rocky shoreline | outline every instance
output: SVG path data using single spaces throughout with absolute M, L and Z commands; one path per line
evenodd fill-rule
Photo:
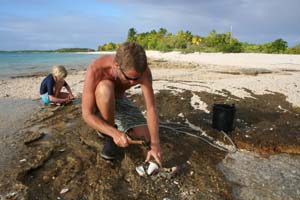
M 300 122 L 300 109 L 288 101 L 286 96 L 278 92 L 268 92 L 262 95 L 246 88 L 240 88 L 249 96 L 240 96 L 225 87 L 217 92 L 208 88 L 211 83 L 210 78 L 225 80 L 238 76 L 254 78 L 268 78 L 272 73 L 243 74 L 222 73 L 218 70 L 209 71 L 205 74 L 200 74 L 203 79 L 189 78 L 190 74 L 198 74 L 197 70 L 203 66 L 193 63 L 185 63 L 184 68 L 182 63 L 154 59 L 149 61 L 153 69 L 156 100 L 161 122 L 166 123 L 172 128 L 176 128 L 177 124 L 190 133 L 213 138 L 223 144 L 230 145 L 219 132 L 212 128 L 212 104 L 217 103 L 235 104 L 237 109 L 234 122 L 234 130 L 229 134 L 239 149 L 237 153 L 231 154 L 218 150 L 205 142 L 184 134 L 176 133 L 170 129 L 161 128 L 160 132 L 164 156 L 162 164 L 166 167 L 181 166 L 181 170 L 174 177 L 162 176 L 140 177 L 134 168 L 144 162 L 146 147 L 133 145 L 126 149 L 118 161 L 112 163 L 104 161 L 99 155 L 103 142 L 92 129 L 85 124 L 81 117 L 81 100 L 79 91 L 77 100 L 71 104 L 61 107 L 52 106 L 40 107 L 26 122 L 19 131 L 12 134 L 1 134 L 1 141 L 5 141 L 4 147 L 10 148 L 16 153 L 7 158 L 10 162 L 2 165 L 0 176 L 0 199 L 165 199 L 247 199 L 251 198 L 266 199 L 296 199 L 300 192 L 299 168 L 295 167 L 300 164 Z M 140 87 L 135 87 L 127 93 L 133 101 L 144 110 Z M 74 85 L 75 91 L 79 90 L 84 79 L 84 72 L 74 72 L 69 81 Z M 158 75 L 169 66 L 169 74 L 164 76 Z M 282 174 L 276 172 L 276 166 L 281 166 Z M 37 82 L 42 77 L 29 77 Z M 256 179 L 250 179 L 256 174 L 262 174 Z M 250 164 L 261 165 L 259 170 Z M 175 75 L 175 71 L 184 73 Z M 297 71 L 289 73 L 298 75 Z M 285 177 L 279 182 L 283 173 Z M 13 79 L 21 80 L 25 77 Z

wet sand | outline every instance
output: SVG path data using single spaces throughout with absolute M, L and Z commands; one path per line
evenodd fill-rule
M 18 150 L 15 149 L 16 145 L 16 141 L 13 141 L 17 138 L 15 133 L 22 129 L 23 125 L 31 116 L 33 112 L 38 110 L 39 102 L 27 99 L 0 99 L 0 108 L 1 112 L 0 119 L 0 150 L 1 154 L 0 159 L 0 171 L 11 167 L 11 161 L 15 158 L 13 157 L 18 155 Z
M 230 145 L 220 133 L 212 128 L 212 104 L 217 103 L 234 103 L 237 109 L 233 130 L 230 135 L 240 150 L 236 154 L 231 154 L 221 151 L 201 140 L 163 128 L 160 131 L 164 156 L 163 163 L 165 167 L 181 166 L 182 170 L 173 177 L 163 176 L 139 177 L 134 168 L 145 160 L 146 146 L 130 146 L 116 162 L 112 163 L 102 160 L 99 155 L 104 142 L 81 120 L 81 106 L 80 93 L 84 77 L 84 71 L 75 72 L 67 78 L 78 97 L 76 101 L 64 107 L 37 107 L 37 111 L 31 109 L 18 124 L 17 131 L 3 138 L 7 146 L 11 145 L 15 153 L 10 158 L 10 165 L 3 165 L 0 175 L 0 197 L 15 199 L 152 199 L 247 199 L 251 198 L 296 199 L 300 191 L 299 168 L 300 154 L 300 111 L 296 100 L 287 96 L 285 85 L 277 87 L 280 91 L 276 92 L 271 90 L 259 91 L 267 88 L 275 90 L 271 85 L 258 89 L 254 82 L 252 90 L 242 80 L 262 81 L 274 79 L 273 86 L 277 77 L 288 80 L 299 76 L 299 71 L 270 70 L 245 71 L 234 67 L 226 70 L 221 66 L 210 67 L 195 63 L 186 63 L 156 59 L 148 61 L 153 71 L 156 100 L 161 122 L 169 122 L 168 126 L 175 128 L 179 126 L 172 123 L 179 123 L 183 129 L 192 134 L 213 138 L 223 144 Z M 1 97 L 9 102 L 11 97 L 22 94 L 28 98 L 35 99 L 37 95 L 26 92 L 17 94 L 9 93 L 10 79 L 0 84 L 5 95 Z M 135 87 L 129 91 L 129 96 L 144 110 L 140 87 Z M 27 77 L 14 79 L 14 83 L 26 86 Z M 31 84 L 35 87 L 42 77 L 30 77 Z M 242 87 L 224 84 L 225 80 L 231 82 L 239 80 Z M 296 87 L 292 89 L 297 96 L 299 81 L 295 80 Z M 281 174 L 275 170 L 280 166 Z M 59 194 L 64 188 L 67 193 Z M 253 176 L 261 172 L 261 176 Z M 260 163 L 260 168 L 256 167 Z

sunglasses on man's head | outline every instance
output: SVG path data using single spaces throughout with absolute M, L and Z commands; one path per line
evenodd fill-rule
M 136 77 L 132 78 L 127 76 L 124 72 L 121 67 L 119 68 L 121 72 L 125 78 L 126 80 L 131 81 L 129 80 L 134 81 L 135 81 L 139 79 L 141 76 Z

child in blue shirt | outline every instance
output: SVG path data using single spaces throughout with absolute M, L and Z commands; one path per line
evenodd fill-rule
M 40 93 L 42 101 L 46 104 L 48 104 L 52 102 L 58 104 L 67 103 L 71 101 L 74 97 L 72 93 L 71 89 L 67 83 L 64 79 L 65 79 L 67 75 L 67 71 L 64 66 L 60 65 L 55 65 L 52 70 L 52 73 L 50 74 L 45 78 L 43 80 L 40 87 Z M 62 87 L 65 87 L 68 92 L 61 92 Z

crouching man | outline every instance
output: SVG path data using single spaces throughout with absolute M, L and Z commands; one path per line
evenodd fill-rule
M 153 158 L 161 167 L 161 156 L 162 156 L 159 137 L 159 122 L 155 102 L 154 94 L 152 86 L 152 77 L 151 72 L 147 64 L 147 59 L 144 49 L 136 43 L 126 42 L 119 47 L 115 55 L 106 55 L 99 58 L 92 62 L 88 68 L 85 79 L 82 97 L 82 114 L 83 118 L 88 125 L 100 132 L 106 135 L 105 143 L 101 153 L 102 158 L 114 160 L 119 151 L 119 147 L 128 147 L 130 138 L 135 139 L 145 139 L 149 141 L 151 145 L 146 157 L 146 162 Z M 141 86 L 146 109 L 146 120 L 137 106 L 132 103 L 125 95 L 126 90 L 138 84 Z

